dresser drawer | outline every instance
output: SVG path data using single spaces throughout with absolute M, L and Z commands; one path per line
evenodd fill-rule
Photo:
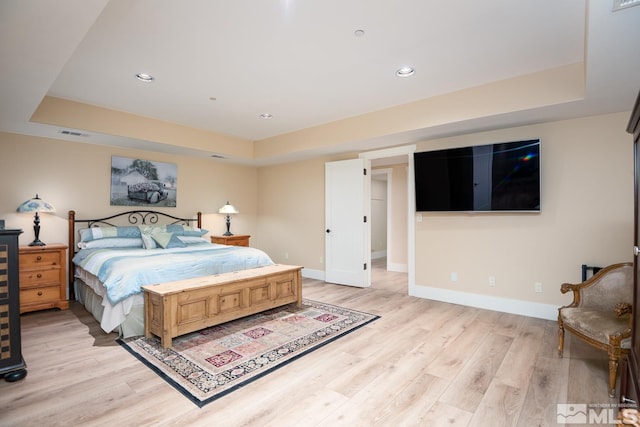
M 49 268 L 36 270 L 24 270 L 20 269 L 19 275 L 20 279 L 20 287 L 31 287 L 35 285 L 50 283 L 54 283 L 60 286 L 60 268 L 53 268 Z
M 28 289 L 20 289 L 20 300 L 21 304 L 27 304 L 40 303 L 52 301 L 56 301 L 60 299 L 60 286 L 47 286 L 43 287 Z
M 56 251 L 50 252 L 43 252 L 31 253 L 21 253 L 19 257 L 19 262 L 20 268 L 36 268 L 42 266 L 61 265 L 60 253 Z

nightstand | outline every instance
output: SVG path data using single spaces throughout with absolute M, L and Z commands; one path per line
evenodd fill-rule
M 249 246 L 250 235 L 233 235 L 229 236 L 211 236 L 211 242 L 213 243 L 226 245 L 237 246 Z
M 20 304 L 20 313 L 52 308 L 67 309 L 69 305 L 66 293 L 66 254 L 67 246 L 62 244 L 51 244 L 44 246 L 20 246 L 19 251 Z

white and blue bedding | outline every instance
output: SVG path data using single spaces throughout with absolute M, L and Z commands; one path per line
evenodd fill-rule
M 114 306 L 132 295 L 140 294 L 142 286 L 189 278 L 242 270 L 274 264 L 268 255 L 262 251 L 254 248 L 221 245 L 209 243 L 204 243 L 183 247 L 151 249 L 135 248 L 109 249 L 82 249 L 72 258 L 75 264 L 98 278 L 103 284 L 107 298 Z

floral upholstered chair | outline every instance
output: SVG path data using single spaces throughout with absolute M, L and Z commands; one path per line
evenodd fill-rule
M 619 263 L 604 268 L 587 280 L 579 284 L 561 284 L 561 293 L 573 292 L 573 302 L 567 306 L 560 307 L 558 311 L 559 356 L 563 357 L 564 333 L 567 330 L 586 343 L 608 352 L 609 360 L 609 396 L 614 398 L 619 360 L 627 355 L 631 347 L 631 316 L 633 296 L 633 265 L 629 263 Z

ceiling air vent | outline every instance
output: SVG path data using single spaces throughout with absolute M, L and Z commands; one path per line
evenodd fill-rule
M 613 0 L 613 4 L 612 11 L 618 11 L 623 9 L 626 8 L 638 5 L 640 5 L 640 0 Z
M 67 130 L 60 130 L 59 133 L 66 135 L 74 136 L 87 137 L 89 136 L 89 134 L 83 133 L 77 131 Z

